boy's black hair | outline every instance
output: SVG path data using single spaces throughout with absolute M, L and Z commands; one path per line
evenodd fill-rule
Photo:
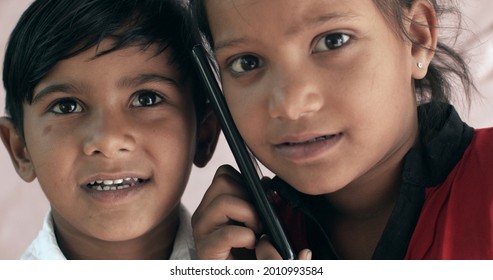
M 470 104 L 470 96 L 472 91 L 476 90 L 467 64 L 464 60 L 462 56 L 439 39 L 437 48 L 435 50 L 435 55 L 428 68 L 428 72 L 424 79 L 414 81 L 418 101 L 421 103 L 433 102 L 449 103 L 458 96 L 453 96 L 452 91 L 453 85 L 455 81 L 454 78 L 458 78 L 464 89 L 465 100 Z M 406 38 L 415 44 L 410 36 L 405 32 L 404 21 L 409 20 L 405 16 L 404 9 L 409 8 L 413 4 L 414 0 L 373 0 L 373 1 L 388 21 L 395 26 L 400 33 Z M 199 33 L 195 33 L 195 40 L 200 41 L 204 40 L 214 49 L 214 43 L 210 28 L 208 23 L 204 0 L 190 0 L 190 7 L 194 23 Z M 435 9 L 438 16 L 446 13 L 456 15 L 459 20 L 458 31 L 460 28 L 460 13 L 454 0 L 429 0 Z
M 161 52 L 168 48 L 172 51 L 172 62 L 181 72 L 182 80 L 191 79 L 196 80 L 190 53 L 190 35 L 186 6 L 179 0 L 36 0 L 23 14 L 11 34 L 5 56 L 3 74 L 3 80 L 6 91 L 6 111 L 20 135 L 24 138 L 23 123 L 23 104 L 32 102 L 34 88 L 59 61 L 75 56 L 99 44 L 103 40 L 109 38 L 116 40 L 114 47 L 97 55 L 100 56 L 130 46 L 138 45 L 144 49 L 153 44 L 159 44 Z M 197 118 L 201 118 L 205 104 L 205 98 L 198 88 L 199 83 L 193 83 L 193 92 Z

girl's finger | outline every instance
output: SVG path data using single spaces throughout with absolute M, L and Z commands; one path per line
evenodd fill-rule
M 268 236 L 264 234 L 260 238 L 257 244 L 256 249 L 256 255 L 258 260 L 282 260 L 282 258 L 270 241 Z

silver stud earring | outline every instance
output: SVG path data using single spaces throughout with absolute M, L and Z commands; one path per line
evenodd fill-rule
M 423 63 L 422 62 L 418 62 L 417 65 L 418 68 L 422 69 L 423 67 Z

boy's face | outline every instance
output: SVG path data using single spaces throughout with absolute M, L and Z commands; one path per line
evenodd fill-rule
M 144 51 L 137 47 L 129 47 L 94 59 L 96 47 L 72 58 L 59 62 L 45 78 L 35 87 L 33 105 L 24 104 L 25 156 L 50 202 L 58 230 L 77 236 L 87 236 L 101 240 L 120 241 L 138 237 L 156 228 L 169 226 L 176 221 L 176 215 L 170 215 L 176 208 L 187 183 L 196 152 L 197 139 L 202 128 L 197 128 L 191 90 L 188 84 L 183 84 L 178 71 L 169 61 L 169 49 L 156 56 L 157 48 L 151 47 Z M 110 42 L 104 40 L 99 49 L 104 50 Z M 25 180 L 31 180 L 30 175 L 24 175 Z
M 384 18 L 371 0 L 312 0 L 308 1 L 290 0 L 235 0 L 231 1 L 215 0 L 205 0 L 206 8 L 222 78 L 226 99 L 241 133 L 255 154 L 268 168 L 302 192 L 313 194 L 331 193 L 351 183 L 372 180 L 387 172 L 390 166 L 395 166 L 415 141 L 417 132 L 416 104 L 412 80 L 424 72 L 415 65 L 418 61 L 412 45 L 399 37 Z

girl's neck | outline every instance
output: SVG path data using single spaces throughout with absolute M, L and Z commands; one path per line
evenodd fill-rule
M 325 195 L 325 199 L 330 207 L 333 214 L 345 219 L 357 220 L 364 219 L 377 215 L 387 209 L 392 208 L 397 197 L 398 191 L 401 181 L 401 164 L 397 164 L 388 169 L 382 170 L 378 173 L 368 174 L 357 181 L 334 193 Z
M 399 187 L 401 183 L 402 161 L 397 159 L 395 162 L 389 162 L 371 174 L 367 174 L 356 181 L 337 192 L 325 196 L 326 206 L 318 212 L 321 213 L 321 222 L 324 225 L 337 253 L 341 258 L 348 259 L 370 259 L 385 228 L 398 196 Z
M 55 231 L 57 235 L 57 240 L 60 247 L 67 259 L 90 259 L 113 260 L 121 259 L 132 260 L 169 259 L 173 247 L 175 236 L 179 226 L 178 213 L 177 207 L 169 216 L 153 229 L 147 233 L 134 239 L 122 241 L 106 241 L 85 236 L 75 235 L 71 230 L 58 230 L 55 226 Z

